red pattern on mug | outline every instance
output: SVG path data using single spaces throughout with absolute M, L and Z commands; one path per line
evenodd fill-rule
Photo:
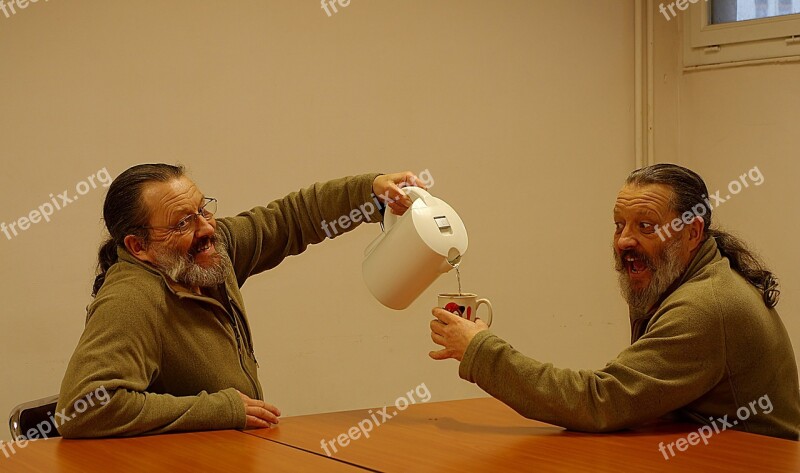
M 460 306 L 454 302 L 449 302 L 444 308 L 446 310 L 459 316 L 463 315 L 462 314 L 463 307 Z

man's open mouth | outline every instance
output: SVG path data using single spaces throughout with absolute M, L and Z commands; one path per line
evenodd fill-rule
M 193 248 L 190 255 L 195 256 L 201 254 L 205 254 L 210 252 L 214 246 L 214 242 L 212 238 L 207 237 L 197 243 Z
M 648 270 L 649 266 L 645 258 L 638 256 L 629 254 L 624 256 L 623 259 L 625 266 L 630 274 L 634 274 L 634 275 L 643 273 Z

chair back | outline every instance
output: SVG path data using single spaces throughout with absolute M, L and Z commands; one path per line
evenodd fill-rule
M 9 426 L 12 437 L 14 441 L 22 439 L 29 440 L 40 438 L 50 438 L 61 437 L 54 422 L 58 395 L 55 395 L 21 404 L 12 409 L 9 420 Z

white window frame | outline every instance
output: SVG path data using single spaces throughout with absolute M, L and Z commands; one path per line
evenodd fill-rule
M 686 12 L 684 28 L 684 67 L 691 68 L 700 66 L 769 60 L 779 61 L 783 58 L 800 58 L 800 14 L 785 15 L 747 21 L 716 24 L 710 24 L 711 0 L 700 1 L 690 7 Z

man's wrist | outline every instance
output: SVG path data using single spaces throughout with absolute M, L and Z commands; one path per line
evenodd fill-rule
M 375 184 L 380 176 L 386 175 L 384 173 L 378 173 L 373 179 L 371 188 L 372 192 L 371 196 L 372 200 L 376 202 L 377 209 L 382 217 L 385 215 L 386 204 L 384 200 L 380 196 L 377 192 L 375 188 Z

